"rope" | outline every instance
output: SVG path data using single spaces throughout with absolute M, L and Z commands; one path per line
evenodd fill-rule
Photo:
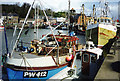
M 61 81 L 66 80 L 64 79 L 68 78 L 72 76 L 68 76 L 60 80 Z
M 20 55 L 23 57 L 25 64 L 25 66 L 26 66 L 26 63 L 28 63 L 28 64 L 33 71 L 36 74 L 36 73 L 27 60 L 26 60 L 26 57 L 23 54 Z M 38 79 L 41 81 L 40 78 L 37 76 Z M 28 71 L 28 68 L 26 67 L 27 70 Z M 30 77 L 29 78 L 30 78 Z M 31 79 L 30 80 L 31 80 Z
M 24 54 L 20 55 L 23 57 L 25 65 L 27 72 L 28 70 L 28 69 L 26 65 L 26 61 L 24 56 L 22 55 Z M 30 76 L 29 79 L 31 81 Z

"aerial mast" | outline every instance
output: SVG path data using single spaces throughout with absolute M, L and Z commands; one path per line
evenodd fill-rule
M 95 16 L 95 3 L 93 6 L 93 19 Z
M 106 1 L 105 6 L 105 13 L 106 17 L 107 17 L 108 5 Z
M 84 16 L 85 18 L 84 11 L 84 4 L 82 4 L 82 7 L 83 11 L 81 15 L 82 19 L 81 17 L 82 21 L 82 25 L 84 25 L 85 24 L 84 19 L 85 21 Z
M 82 14 L 84 14 L 84 4 L 82 4 L 83 11 Z

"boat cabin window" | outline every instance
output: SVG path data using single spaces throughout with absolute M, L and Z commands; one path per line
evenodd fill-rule
M 101 22 L 103 22 L 103 19 L 101 19 Z
M 94 47 L 91 43 L 90 48 L 94 48 Z
M 76 59 L 80 59 L 81 61 L 81 54 L 80 53 L 78 54 Z
M 87 43 L 86 46 L 87 50 L 89 46 Z
M 110 21 L 112 20 L 108 19 L 108 23 L 112 22 Z
M 83 57 L 83 62 L 84 62 L 88 63 L 89 61 L 89 55 L 88 54 L 84 54 Z
M 98 21 L 96 22 L 99 22 L 99 18 Z
M 107 19 L 105 19 L 105 22 L 107 22 Z
M 96 58 L 95 54 L 94 56 L 91 56 L 91 62 L 94 63 L 95 63 L 97 58 Z

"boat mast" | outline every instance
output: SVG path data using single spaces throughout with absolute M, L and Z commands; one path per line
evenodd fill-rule
M 36 10 L 37 6 L 35 4 L 35 18 L 34 29 L 34 39 L 36 39 L 37 38 L 36 33 L 36 27 L 37 22 L 36 18 L 37 20 L 36 14 Z
M 83 11 L 82 14 L 84 14 L 84 4 L 82 4 Z
M 38 24 L 39 18 L 39 5 L 37 8 L 37 40 L 38 38 L 38 30 L 39 22 Z
M 25 19 L 21 29 L 16 41 L 12 51 L 11 53 L 11 57 L 12 56 L 15 49 L 18 43 L 22 33 L 23 29 L 28 17 L 31 10 L 34 4 L 35 0 L 34 0 L 32 4 L 29 9 Z
M 34 31 L 34 39 L 38 39 L 38 25 L 39 13 L 39 6 L 37 4 L 35 7 L 35 18 Z
M 4 33 L 5 37 L 6 47 L 7 55 L 9 53 L 8 46 L 7 35 L 6 34 L 5 23 L 4 25 Z
M 101 13 L 101 18 L 103 16 L 102 13 L 103 12 L 102 9 L 102 1 L 100 1 Z
M 81 15 L 82 19 L 81 17 L 82 21 L 82 22 L 83 27 L 85 23 L 84 22 L 85 19 L 83 18 L 85 17 L 84 12 L 84 4 L 82 4 L 83 11 Z
M 93 23 L 95 24 L 96 23 L 95 18 L 95 3 L 93 6 Z
M 70 0 L 68 0 L 68 27 L 70 30 Z
M 106 17 L 107 17 L 108 5 L 106 1 L 105 6 L 105 11 L 106 13 L 105 12 Z

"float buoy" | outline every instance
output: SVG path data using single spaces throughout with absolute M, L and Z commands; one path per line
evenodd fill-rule
M 66 61 L 68 62 L 72 60 L 74 58 L 72 54 L 66 57 Z

